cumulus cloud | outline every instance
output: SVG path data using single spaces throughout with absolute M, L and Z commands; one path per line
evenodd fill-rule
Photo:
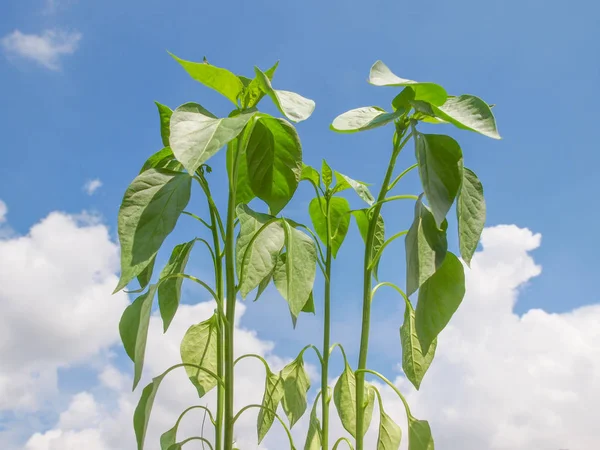
M 100 188 L 103 184 L 101 180 L 96 178 L 96 179 L 89 180 L 84 184 L 83 188 L 86 193 L 91 196 L 92 195 L 96 192 L 96 190 Z
M 0 200 L 0 223 L 4 223 L 6 220 L 6 216 L 8 212 L 8 209 L 6 204 L 4 201 Z
M 10 57 L 18 57 L 33 61 L 51 70 L 59 70 L 62 57 L 73 54 L 78 49 L 82 34 L 74 31 L 72 32 L 56 29 L 43 31 L 41 34 L 26 34 L 17 29 L 0 40 L 0 44 L 6 55 Z

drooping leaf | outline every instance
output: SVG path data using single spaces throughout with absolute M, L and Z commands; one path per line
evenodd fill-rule
M 155 257 L 153 257 L 148 265 L 137 277 L 139 283 L 142 290 L 146 288 L 150 282 L 153 274 L 153 271 L 156 259 L 156 255 Z
M 304 366 L 302 355 L 299 355 L 296 359 L 284 367 L 281 372 L 281 377 L 283 381 L 283 386 L 284 392 L 282 402 L 283 408 L 290 422 L 290 429 L 300 419 L 306 410 L 307 406 L 307 393 L 310 387 L 310 383 L 308 375 Z
M 248 84 L 245 89 L 242 99 L 242 104 L 243 108 L 251 108 L 257 105 L 267 92 L 263 88 L 263 84 L 257 74 L 253 80 L 249 80 Z M 276 62 L 272 67 L 264 72 L 264 75 L 271 81 L 278 66 L 279 62 Z
M 175 247 L 172 252 L 168 262 L 161 272 L 160 277 L 161 281 L 158 288 L 158 299 L 159 307 L 163 323 L 163 329 L 166 332 L 177 311 L 180 301 L 181 293 L 182 277 L 166 278 L 172 275 L 184 272 L 195 241 L 195 239 L 186 243 L 180 244 Z
M 330 127 L 334 131 L 341 133 L 351 133 L 373 129 L 388 124 L 401 116 L 406 111 L 402 110 L 397 110 L 393 112 L 387 112 L 382 108 L 374 106 L 363 107 L 350 110 L 336 117 Z
M 261 405 L 269 410 L 261 408 L 258 415 L 257 425 L 258 443 L 260 444 L 273 424 L 275 417 L 275 415 L 268 410 L 276 411 L 281 400 L 282 400 L 284 393 L 284 384 L 281 375 L 273 373 L 269 370 L 267 370 L 265 385 L 265 389 Z
M 304 447 L 304 450 L 322 450 L 322 430 L 320 422 L 317 416 L 316 409 L 318 403 L 316 399 L 311 410 L 309 423 L 309 427 Z
M 428 134 L 418 134 L 416 138 L 416 149 L 419 168 L 419 173 L 426 197 L 431 208 L 437 224 L 441 225 L 453 203 L 458 193 L 463 177 L 463 160 L 462 151 L 458 143 L 451 136 Z
M 464 270 L 462 264 L 454 254 L 448 251 L 442 264 L 434 274 L 422 284 L 419 290 L 418 299 L 415 316 L 416 331 L 424 354 L 428 353 L 433 342 L 448 323 L 462 301 L 465 293 L 465 283 Z
M 423 204 L 420 196 L 415 205 L 414 220 L 405 238 L 406 264 L 406 281 L 407 285 L 406 292 L 408 296 L 412 295 L 442 264 L 446 255 L 447 249 L 447 239 L 446 235 L 447 221 L 443 221 L 441 229 L 437 227 L 433 214 L 429 208 Z
M 408 450 L 435 450 L 432 433 L 428 422 L 424 420 L 418 420 L 411 416 L 408 417 L 409 433 L 409 441 Z
M 415 99 L 426 101 L 434 105 L 442 105 L 448 97 L 446 90 L 442 87 L 434 83 L 426 82 L 419 82 L 398 77 L 381 61 L 376 61 L 372 67 L 369 76 L 369 83 L 378 86 L 410 86 L 415 92 Z
M 182 163 L 187 171 L 192 175 L 203 164 L 207 162 L 217 151 L 239 135 L 245 126 L 255 113 L 255 111 L 246 111 L 231 117 L 223 118 L 218 118 L 197 103 L 186 103 L 177 108 L 173 113 L 170 123 L 170 140 L 171 148 L 178 161 Z
M 160 385 L 162 381 L 168 372 L 167 370 L 160 376 L 153 378 L 152 382 L 147 385 L 143 390 L 139 401 L 134 413 L 133 422 L 137 445 L 137 450 L 143 450 L 149 421 L 154 401 Z
M 169 450 L 172 446 L 176 444 L 176 437 L 178 429 L 178 423 L 176 423 L 175 426 L 165 432 L 161 435 L 160 440 L 161 450 Z
M 325 188 L 329 188 L 331 186 L 333 179 L 333 174 L 332 170 L 326 161 L 323 158 L 322 162 L 322 166 L 321 170 L 323 182 Z
M 168 106 L 155 102 L 158 109 L 160 120 L 161 130 L 161 134 L 162 142 L 165 147 L 169 147 L 170 125 L 170 119 L 172 115 L 172 110 Z
M 348 363 L 346 361 L 344 371 L 338 379 L 334 387 L 334 396 L 333 394 L 334 403 L 343 426 L 355 439 L 356 437 L 356 382 L 355 375 Z M 364 416 L 364 432 L 366 433 L 370 425 L 374 405 L 375 395 L 368 383 L 365 383 L 365 396 L 366 402 Z
M 476 249 L 485 224 L 486 214 L 486 208 L 482 185 L 475 173 L 464 167 L 462 184 L 459 191 L 456 210 L 457 214 L 460 251 L 463 260 L 469 265 L 473 255 Z
M 374 257 L 385 242 L 385 226 L 383 218 L 380 214 L 377 219 L 376 228 L 374 233 L 373 246 L 371 252 L 372 257 Z M 355 218 L 361 235 L 366 245 L 369 224 L 368 211 L 367 209 L 353 210 L 352 213 Z M 375 276 L 377 276 L 375 269 Z
M 299 138 L 294 127 L 283 119 L 279 119 L 264 115 L 260 115 L 252 124 L 252 128 L 247 142 L 246 153 L 248 172 L 250 184 L 255 195 L 267 203 L 273 215 L 277 215 L 290 200 L 297 188 L 302 172 L 302 150 Z
M 285 234 L 280 221 L 275 221 L 263 228 L 270 221 L 276 219 L 269 215 L 255 212 L 246 205 L 240 204 L 237 208 L 237 215 L 240 221 L 240 231 L 237 238 L 236 247 L 236 267 L 238 278 L 243 277 L 240 281 L 240 293 L 243 299 L 266 278 L 271 275 L 276 265 L 278 256 L 282 249 L 285 241 Z M 260 231 L 259 235 L 255 236 Z
M 380 415 L 379 428 L 377 442 L 377 450 L 398 450 L 400 446 L 402 434 L 401 428 L 386 414 L 383 408 L 382 402 L 380 402 Z
M 318 188 L 320 184 L 320 176 L 317 170 L 312 167 L 307 165 L 303 163 L 303 165 L 301 175 L 301 180 L 306 180 L 311 182 Z
M 126 190 L 119 212 L 118 225 L 118 231 L 121 248 L 121 276 L 115 292 L 119 291 L 144 270 L 155 256 L 167 235 L 173 230 L 180 215 L 188 203 L 190 195 L 192 178 L 185 173 L 168 171 L 163 169 L 150 169 L 138 175 Z
M 149 157 L 142 167 L 139 173 L 141 173 L 152 168 L 159 169 L 166 169 L 177 172 L 182 170 L 183 166 L 176 160 L 170 147 L 165 147 Z
M 146 344 L 152 306 L 154 297 L 156 290 L 156 285 L 151 285 L 147 292 L 137 297 L 125 310 L 121 318 L 119 325 L 120 336 L 125 350 L 127 354 L 134 363 L 134 376 L 133 389 L 135 389 L 141 377 L 143 368 Z
M 350 207 L 349 203 L 345 198 L 337 197 L 331 197 L 329 201 L 329 207 L 331 243 L 333 257 L 335 258 L 344 240 L 348 230 L 350 221 Z M 320 197 L 312 199 L 309 205 L 309 212 L 315 231 L 323 243 L 327 245 L 327 219 L 324 212 L 327 208 L 327 203 L 324 198 Z
M 172 54 L 170 55 L 178 62 L 179 62 L 189 75 L 195 80 L 216 91 L 227 98 L 236 105 L 238 97 L 241 93 L 244 87 L 242 81 L 234 74 L 226 69 L 211 65 L 207 62 L 198 63 L 183 60 Z
M 406 376 L 413 385 L 418 390 L 423 379 L 434 357 L 438 339 L 434 339 L 429 348 L 428 352 L 424 355 L 422 351 L 420 342 L 416 331 L 415 318 L 415 312 L 411 305 L 407 302 L 404 315 L 404 321 L 400 329 L 400 334 L 402 349 L 402 367 Z
M 256 77 L 261 84 L 262 89 L 266 92 L 283 115 L 293 122 L 298 122 L 308 119 L 315 109 L 315 102 L 296 93 L 288 91 L 273 89 L 269 77 L 255 66 Z
M 258 287 L 254 301 L 254 302 L 258 301 L 258 300 L 262 294 L 266 289 L 273 279 L 273 273 L 271 273 L 266 277 L 262 279 L 258 286 Z
M 198 324 L 191 326 L 186 333 L 183 338 L 180 349 L 182 362 L 188 364 L 192 364 L 217 373 L 217 359 L 218 317 L 216 313 L 211 318 Z M 185 368 L 189 378 L 196 388 L 200 397 L 202 397 L 213 388 L 217 385 L 217 381 L 207 373 L 195 367 L 187 366 Z
M 340 192 L 347 189 L 352 188 L 359 196 L 362 199 L 371 206 L 375 201 L 375 199 L 365 183 L 355 180 L 347 176 L 336 171 L 335 173 L 337 182 L 335 189 L 336 192 Z
M 454 125 L 459 128 L 476 132 L 494 139 L 500 139 L 494 116 L 489 105 L 481 99 L 472 95 L 463 95 L 455 97 L 449 97 L 442 105 L 432 106 L 436 116 Z

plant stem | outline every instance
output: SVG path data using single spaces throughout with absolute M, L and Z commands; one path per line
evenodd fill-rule
M 326 226 L 327 242 L 325 268 L 324 307 L 324 327 L 323 338 L 322 359 L 321 382 L 322 418 L 322 450 L 328 450 L 329 446 L 328 442 L 329 434 L 329 401 L 330 403 L 328 384 L 328 367 L 330 352 L 330 304 L 331 282 L 332 249 L 331 234 L 330 211 L 330 197 L 326 197 Z
M 372 271 L 371 265 L 373 244 L 377 221 L 379 217 L 385 196 L 387 193 L 397 158 L 401 150 L 411 136 L 401 142 L 402 135 L 398 135 L 394 145 L 391 158 L 379 193 L 377 201 L 372 210 L 372 215 L 369 219 L 369 224 L 365 248 L 364 261 L 363 284 L 363 306 L 362 325 L 358 366 L 358 370 L 362 370 L 366 369 L 369 342 L 370 324 L 371 305 Z M 364 428 L 364 409 L 365 411 L 364 396 L 365 373 L 361 371 L 356 373 L 356 450 L 364 450 L 364 435 L 366 431 Z

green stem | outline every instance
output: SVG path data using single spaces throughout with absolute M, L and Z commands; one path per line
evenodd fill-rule
M 365 249 L 364 260 L 363 287 L 363 306 L 362 325 L 358 366 L 356 381 L 356 450 L 364 450 L 364 439 L 365 429 L 364 418 L 365 400 L 364 395 L 365 375 L 361 370 L 366 369 L 369 342 L 370 326 L 371 304 L 372 274 L 373 269 L 370 267 L 372 259 L 372 251 L 377 221 L 379 217 L 385 196 L 387 193 L 397 158 L 401 150 L 411 137 L 412 133 L 404 141 L 400 142 L 402 136 L 397 136 L 390 160 L 378 197 L 377 202 L 372 209 L 372 217 L 370 217 Z
M 330 198 L 326 198 L 326 228 L 327 242 L 325 266 L 324 307 L 324 325 L 322 355 L 321 385 L 322 415 L 322 450 L 329 450 L 329 407 L 330 399 L 328 385 L 328 369 L 330 353 L 330 307 L 331 285 L 332 246 L 331 237 L 330 204 Z

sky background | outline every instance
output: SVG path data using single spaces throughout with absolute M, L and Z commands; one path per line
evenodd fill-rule
M 334 116 L 354 107 L 375 105 L 387 108 L 398 90 L 371 86 L 366 81 L 370 66 L 379 58 L 401 77 L 440 83 L 452 94 L 473 93 L 496 105 L 494 109 L 502 141 L 444 127 L 435 130 L 456 137 L 463 149 L 466 163 L 483 181 L 488 209 L 487 238 L 469 279 L 471 289 L 455 327 L 441 335 L 447 346 L 422 386 L 431 394 L 414 394 L 414 402 L 431 422 L 441 450 L 460 440 L 464 448 L 493 449 L 588 450 L 600 444 L 600 436 L 565 417 L 564 398 L 575 395 L 573 418 L 600 412 L 600 347 L 600 325 L 596 225 L 600 219 L 596 168 L 600 163 L 595 136 L 600 85 L 600 9 L 596 2 L 513 1 L 395 2 L 157 1 L 4 0 L 0 6 L 0 79 L 2 154 L 0 169 L 0 277 L 0 305 L 6 312 L 0 341 L 0 443 L 7 449 L 52 450 L 97 441 L 99 449 L 131 449 L 127 402 L 135 401 L 119 383 L 131 375 L 131 366 L 119 347 L 116 323 L 127 301 L 125 294 L 110 297 L 117 270 L 116 217 L 123 193 L 147 157 L 162 147 L 154 100 L 173 107 L 194 100 L 220 116 L 228 113 L 228 101 L 190 79 L 166 51 L 196 62 L 206 56 L 211 63 L 250 77 L 255 65 L 265 69 L 280 61 L 273 85 L 315 99 L 317 107 L 311 119 L 298 125 L 306 163 L 317 166 L 324 157 L 335 170 L 375 185 L 382 178 L 391 146 L 391 128 L 352 135 L 337 135 L 327 129 Z M 318 343 L 319 317 L 303 317 L 293 333 L 284 301 L 271 288 L 259 303 L 247 305 L 241 324 L 253 345 L 277 363 L 294 356 L 306 342 Z M 353 226 L 334 268 L 334 339 L 345 343 L 354 361 L 359 328 L 362 242 Z M 397 366 L 401 356 L 398 335 L 403 309 L 399 299 L 384 291 L 375 301 L 371 367 L 398 378 L 397 383 L 410 391 Z M 380 277 L 403 284 L 404 250 L 400 243 L 386 253 Z M 388 234 L 408 227 L 412 219 L 412 204 L 386 206 Z M 195 224 L 183 217 L 158 258 L 160 268 L 174 245 L 196 236 Z M 308 223 L 306 211 L 312 190 L 303 185 L 283 214 Z M 210 179 L 219 205 L 225 206 L 223 151 L 210 162 L 214 169 Z M 184 299 L 193 318 L 209 311 L 203 292 L 185 284 Z M 190 272 L 209 278 L 208 265 L 200 252 L 191 259 Z M 547 443 L 538 431 L 549 428 L 579 440 Z M 456 414 L 482 421 L 479 432 L 460 427 L 452 419 Z M 518 407 L 506 407 L 545 382 L 548 390 Z M 397 188 L 397 193 L 420 193 L 415 173 Z M 166 369 L 169 356 L 156 353 L 147 375 Z M 97 412 L 85 424 L 77 423 L 78 409 Z M 511 382 L 490 373 L 496 363 L 496 373 L 523 372 Z M 400 168 L 414 163 L 412 148 L 400 157 Z M 204 203 L 197 190 L 189 208 L 204 211 Z M 120 413 L 126 423 L 125 428 L 105 422 Z M 451 247 L 457 248 L 455 224 L 451 220 Z M 457 398 L 437 390 L 454 386 Z M 261 108 L 276 115 L 273 106 L 263 100 Z M 178 343 L 174 332 L 167 350 L 172 352 Z M 542 421 L 540 410 L 557 413 Z M 496 409 L 482 414 L 476 404 Z M 164 412 L 167 425 L 177 418 L 173 416 Z M 541 355 L 538 367 L 526 366 Z M 182 333 L 193 322 L 181 322 Z M 361 203 L 349 195 L 354 207 Z

